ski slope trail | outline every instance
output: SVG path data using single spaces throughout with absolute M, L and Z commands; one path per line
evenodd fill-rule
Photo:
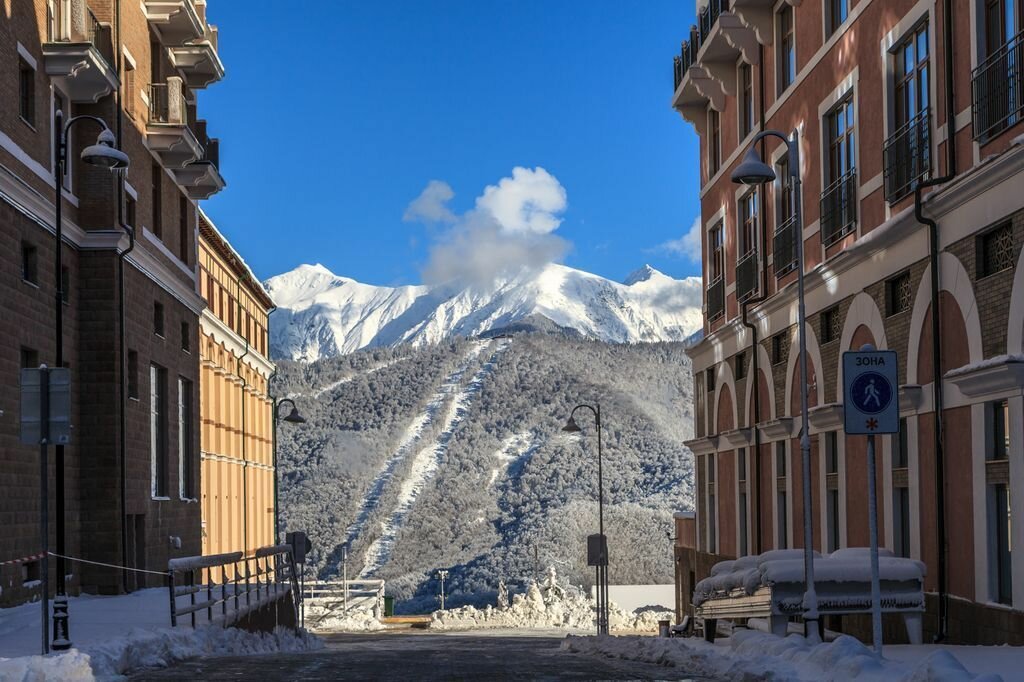
M 390 560 L 398 532 L 422 491 L 438 470 L 454 432 L 464 420 L 473 401 L 480 392 L 487 377 L 492 374 L 498 361 L 511 342 L 507 340 L 501 340 L 489 358 L 463 388 L 458 380 L 444 383 L 438 394 L 447 391 L 447 406 L 439 435 L 433 441 L 420 448 L 414 457 L 408 474 L 401 483 L 399 495 L 394 508 L 381 524 L 381 533 L 366 549 L 360 579 L 370 578 Z
M 532 432 L 525 432 L 509 436 L 494 454 L 499 463 L 492 469 L 487 488 L 493 488 L 502 479 L 508 475 L 513 465 L 529 459 L 540 448 L 541 442 Z
M 321 572 L 323 578 L 340 573 L 341 548 L 345 545 L 351 547 L 353 542 L 363 536 L 372 515 L 378 510 L 384 491 L 393 480 L 396 470 L 414 452 L 419 441 L 426 430 L 437 418 L 449 396 L 457 390 L 465 374 L 474 360 L 481 355 L 491 342 L 481 341 L 472 344 L 455 370 L 447 376 L 429 400 L 423 411 L 412 420 L 406 428 L 395 450 L 385 462 L 372 481 L 359 506 L 355 519 L 346 530 L 344 542 L 337 546 Z

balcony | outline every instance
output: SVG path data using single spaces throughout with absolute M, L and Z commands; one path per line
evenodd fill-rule
M 930 118 L 928 110 L 924 110 L 905 124 L 886 140 L 883 151 L 885 188 L 885 195 L 888 202 L 893 203 L 913 192 L 918 182 L 928 176 L 931 171 L 931 159 Z
M 89 9 L 86 0 L 62 0 L 60 17 L 50 39 L 42 45 L 45 71 L 72 102 L 82 102 L 95 103 L 118 88 L 119 82 L 116 72 L 111 66 L 113 50 L 110 26 L 101 24 Z
M 149 114 L 146 130 L 147 146 L 156 153 L 165 167 L 171 169 L 178 169 L 200 158 L 203 153 L 203 149 L 193 130 L 189 127 L 182 81 L 181 77 L 169 77 L 166 83 L 154 83 L 149 86 Z
M 794 215 L 785 220 L 776 230 L 773 239 L 773 263 L 776 278 L 780 278 L 796 269 L 797 265 L 797 237 L 796 216 Z
M 851 169 L 826 188 L 821 196 L 820 205 L 820 226 L 823 244 L 827 247 L 833 245 L 856 228 L 857 177 L 856 171 Z
M 218 30 L 216 26 L 207 24 L 202 37 L 184 45 L 169 48 L 169 56 L 172 66 L 181 71 L 189 88 L 194 89 L 203 89 L 224 77 L 224 68 L 217 51 L 218 37 Z
M 161 39 L 162 44 L 169 47 L 182 45 L 190 41 L 205 37 L 205 22 L 198 10 L 193 0 L 143 0 L 142 4 L 147 20 L 157 33 Z
M 224 188 L 226 184 L 219 170 L 219 139 L 207 136 L 207 121 L 197 121 L 195 127 L 195 134 L 203 150 L 200 158 L 173 171 L 177 183 L 183 188 L 190 199 L 197 200 L 206 200 Z
M 979 65 L 972 73 L 972 87 L 973 95 L 972 106 L 974 137 L 981 145 L 988 142 L 1024 118 L 1024 35 L 1024 30 L 1008 41 L 1005 45 Z
M 756 249 L 753 249 L 738 260 L 736 269 L 737 285 L 736 291 L 737 295 L 737 300 L 741 303 L 753 297 L 758 291 L 758 253 Z
M 708 286 L 707 292 L 706 315 L 708 321 L 712 321 L 723 315 L 725 310 L 725 287 L 724 278 L 720 277 Z

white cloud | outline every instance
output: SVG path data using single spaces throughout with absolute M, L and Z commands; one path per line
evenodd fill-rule
M 702 262 L 702 228 L 700 216 L 697 216 L 688 231 L 683 235 L 677 239 L 667 241 L 659 245 L 658 249 L 669 253 L 673 255 L 686 258 L 691 261 L 698 264 Z
M 448 207 L 446 203 L 454 197 L 454 190 L 445 182 L 437 180 L 431 180 L 417 198 L 409 204 L 403 216 L 403 221 L 410 222 L 415 222 L 419 221 L 431 223 L 442 223 L 453 222 L 457 219 L 455 215 Z
M 494 185 L 488 185 L 476 200 L 474 208 L 461 215 L 452 214 L 445 203 L 455 194 L 445 182 L 432 181 L 406 211 L 405 219 L 429 222 L 449 222 L 453 225 L 435 238 L 423 275 L 426 282 L 433 284 L 458 280 L 485 285 L 503 275 L 518 274 L 520 270 L 540 268 L 563 257 L 571 244 L 553 233 L 562 223 L 560 215 L 567 206 L 566 191 L 555 177 L 542 168 L 514 167 L 511 177 L 502 178 Z
M 504 230 L 514 232 L 551 233 L 559 227 L 561 220 L 557 215 L 565 210 L 567 202 L 566 192 L 557 179 L 540 166 L 534 170 L 515 166 L 512 176 L 503 178 L 497 184 L 486 187 L 483 194 L 476 201 L 477 210 L 489 212 Z

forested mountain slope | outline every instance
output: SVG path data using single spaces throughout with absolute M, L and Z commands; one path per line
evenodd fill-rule
M 582 435 L 560 431 L 574 404 L 600 402 L 603 420 L 605 520 L 610 550 L 610 578 L 613 583 L 672 582 L 672 551 L 667 537 L 673 511 L 692 508 L 693 457 L 681 442 L 691 436 L 692 392 L 689 361 L 679 343 L 621 345 L 551 334 L 526 333 L 489 339 L 452 339 L 438 344 L 369 350 L 307 364 L 280 362 L 276 393 L 293 397 L 309 421 L 303 425 L 280 424 L 281 509 L 288 529 L 307 529 L 314 543 L 312 566 L 322 578 L 340 574 L 340 546 L 349 541 L 349 576 L 383 577 L 409 610 L 432 604 L 437 568 L 450 569 L 448 588 L 459 602 L 490 599 L 500 579 L 520 583 L 550 564 L 577 584 L 590 584 L 593 578 L 585 563 L 585 539 L 597 529 L 597 451 L 593 416 L 577 412 Z

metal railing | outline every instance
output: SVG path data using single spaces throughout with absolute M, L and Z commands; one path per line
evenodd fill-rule
M 1024 118 L 1024 30 L 1009 40 L 1006 44 L 980 64 L 972 73 L 972 105 L 974 138 L 981 143 L 986 143 Z
M 857 177 L 855 169 L 851 169 L 827 187 L 820 197 L 820 220 L 822 241 L 825 246 L 833 244 L 851 232 L 856 225 Z
M 100 22 L 88 5 L 87 0 L 73 0 L 56 8 L 56 14 L 48 10 L 48 18 L 51 24 L 47 31 L 48 41 L 62 43 L 83 43 L 91 45 L 108 63 L 112 63 L 113 48 L 111 27 Z M 70 13 L 69 26 L 64 24 L 63 16 L 65 11 Z
M 756 249 L 752 249 L 737 260 L 737 288 L 736 290 L 738 302 L 742 302 L 752 297 L 758 290 L 758 253 Z
M 203 152 L 197 162 L 209 163 L 214 166 L 219 168 L 219 139 L 209 137 L 207 131 L 207 120 L 200 119 L 190 126 L 197 140 L 202 147 Z
M 927 177 L 931 171 L 931 159 L 930 116 L 927 108 L 909 120 L 884 142 L 883 155 L 886 200 L 892 203 L 908 195 L 916 186 L 917 182 Z
M 729 5 L 728 0 L 710 0 L 706 7 L 697 15 L 698 25 L 691 26 L 689 40 L 682 42 L 680 55 L 674 58 L 674 91 L 677 89 L 685 76 L 687 71 L 696 59 L 697 54 L 713 28 L 717 23 L 722 12 L 728 11 Z
M 713 320 L 724 314 L 725 308 L 725 285 L 723 277 L 719 277 L 710 284 L 707 289 L 707 320 Z
M 797 251 L 796 216 L 792 215 L 787 219 L 775 230 L 773 240 L 773 264 L 776 278 L 780 278 L 797 268 Z
M 241 552 L 173 559 L 168 562 L 167 578 L 169 595 L 171 627 L 176 627 L 183 617 L 187 617 L 193 629 L 199 624 L 214 623 L 229 625 L 258 608 L 288 599 L 297 614 L 300 596 L 291 545 L 278 545 L 258 549 L 252 557 L 243 557 Z
M 169 82 L 163 83 L 153 83 L 148 86 L 149 106 L 149 122 L 154 123 L 176 125 L 186 125 L 188 120 L 182 92 L 180 82 Z

